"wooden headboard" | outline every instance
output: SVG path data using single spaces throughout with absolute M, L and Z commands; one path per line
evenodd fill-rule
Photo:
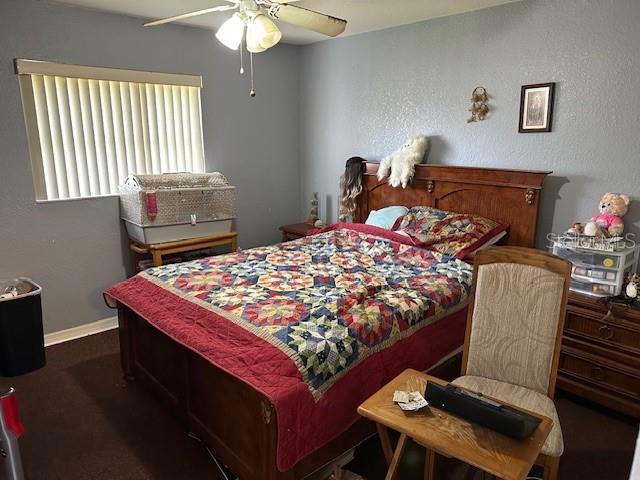
M 388 186 L 386 177 L 381 183 L 376 176 L 379 164 L 368 162 L 363 165 L 362 181 L 363 191 L 358 198 L 354 222 L 364 222 L 370 211 L 393 205 L 418 206 L 429 206 L 444 210 L 462 213 L 473 213 L 508 223 L 510 227 L 507 235 L 499 244 L 534 247 L 541 190 L 544 178 L 552 172 L 435 165 L 417 165 L 414 179 L 405 189 Z

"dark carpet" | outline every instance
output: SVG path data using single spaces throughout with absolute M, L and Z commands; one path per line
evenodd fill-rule
M 26 430 L 21 446 L 27 478 L 31 480 L 120 479 L 159 479 L 222 480 L 202 445 L 188 437 L 181 427 L 149 394 L 136 384 L 128 384 L 121 378 L 117 333 L 112 331 L 47 348 L 47 367 L 25 376 L 2 381 L 16 387 L 21 414 Z M 637 422 L 570 398 L 560 397 L 557 402 L 566 445 L 561 465 L 560 479 L 565 480 L 627 480 L 638 430 Z M 370 480 L 384 479 L 384 461 L 376 438 L 372 438 L 356 450 L 356 459 L 346 467 Z M 400 472 L 402 480 L 421 479 L 424 454 L 420 447 L 412 445 L 404 456 Z M 439 462 L 440 478 L 455 479 L 462 477 L 464 469 L 461 464 L 446 460 Z

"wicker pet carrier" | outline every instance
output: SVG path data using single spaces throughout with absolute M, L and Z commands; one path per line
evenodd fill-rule
M 235 189 L 220 172 L 202 174 L 178 173 L 155 175 L 130 175 L 119 188 L 121 211 L 121 217 L 125 222 L 128 234 L 133 239 L 144 244 L 153 244 L 231 232 L 232 222 L 236 215 L 235 196 Z

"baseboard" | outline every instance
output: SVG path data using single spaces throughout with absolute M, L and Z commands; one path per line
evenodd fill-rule
M 114 316 L 94 322 L 47 334 L 44 336 L 45 346 L 49 346 L 80 338 L 113 329 L 118 327 L 118 320 L 117 316 Z

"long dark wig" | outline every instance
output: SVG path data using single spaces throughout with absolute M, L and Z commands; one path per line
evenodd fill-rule
M 362 182 L 361 178 L 362 170 L 362 164 L 366 161 L 360 157 L 352 157 L 347 160 L 344 173 L 340 177 L 340 191 L 339 221 L 343 222 L 347 221 L 348 217 L 352 216 L 356 208 L 356 199 L 362 191 Z

